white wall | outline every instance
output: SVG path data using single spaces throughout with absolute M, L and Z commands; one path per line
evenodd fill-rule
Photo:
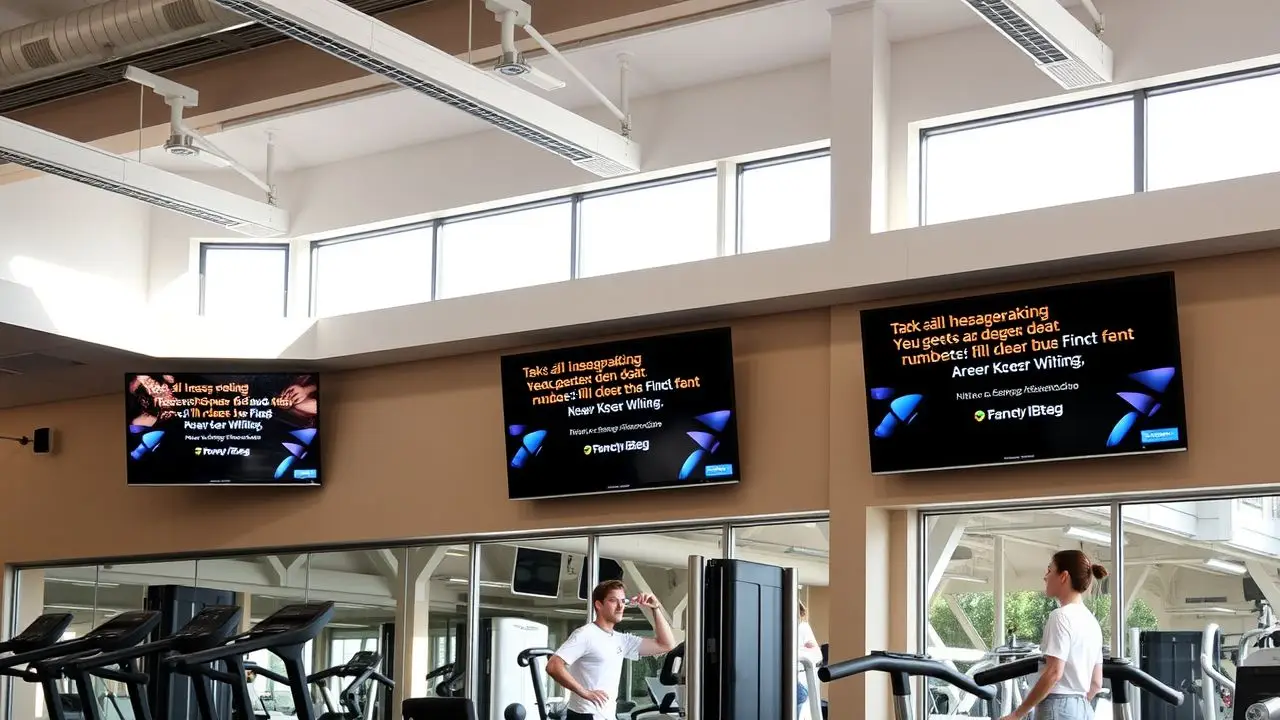
M 96 319 L 78 316 L 94 309 L 106 315 L 133 307 L 147 300 L 151 210 L 146 204 L 59 178 L 45 176 L 0 186 L 0 284 L 6 284 L 5 297 L 25 299 L 22 313 L 6 312 L 4 320 L 34 328 L 87 339 L 97 337 Z
M 1204 75 L 1235 69 L 1233 64 L 1258 65 L 1280 61 L 1280 46 L 1274 30 L 1280 26 L 1280 4 L 1270 0 L 1216 0 L 1208 4 L 1194 0 L 1100 0 L 1096 3 L 1106 19 L 1105 40 L 1115 53 L 1115 84 L 1104 88 L 1068 94 L 1035 66 L 1018 48 L 986 25 L 896 44 L 892 51 L 891 168 L 890 227 L 901 228 L 914 224 L 912 177 L 914 134 L 908 131 L 911 123 L 968 114 L 991 115 L 990 108 L 1019 105 L 1047 105 L 1095 95 L 1109 94 L 1185 73 Z

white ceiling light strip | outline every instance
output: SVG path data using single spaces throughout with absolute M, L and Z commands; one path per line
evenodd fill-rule
M 558 155 L 598 175 L 611 178 L 640 170 L 640 148 L 633 141 L 459 59 L 336 0 L 213 0 L 219 4 L 286 35 L 434 99 L 447 104 Z
M 280 208 L 207 185 L 10 119 L 0 118 L 0 160 L 67 179 L 138 200 L 178 213 L 210 222 L 244 235 L 256 237 L 276 237 L 288 231 L 288 213 Z

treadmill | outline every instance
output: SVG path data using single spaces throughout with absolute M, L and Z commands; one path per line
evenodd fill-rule
M 206 606 L 181 628 L 167 637 L 156 641 L 112 651 L 58 658 L 46 662 L 41 666 L 70 678 L 75 683 L 86 720 L 102 720 L 100 710 L 93 695 L 92 677 L 126 683 L 134 720 L 152 720 L 152 711 L 143 687 L 152 680 L 146 672 L 137 667 L 135 662 L 173 652 L 181 653 L 202 650 L 219 645 L 226 641 L 239 626 L 242 610 L 236 605 Z M 209 684 L 205 678 L 192 678 L 195 699 L 203 715 L 207 706 L 210 717 L 213 713 Z
M 38 682 L 41 686 L 50 720 L 68 720 L 67 709 L 57 684 L 67 661 L 87 657 L 102 652 L 110 652 L 134 646 L 144 641 L 160 622 L 160 614 L 154 611 L 138 610 L 123 612 L 105 621 L 81 637 L 23 651 L 0 659 L 0 674 L 18 677 L 28 682 Z M 93 712 L 97 706 L 90 687 L 77 687 L 77 694 L 81 712 Z M 32 626 L 44 622 L 47 628 L 36 632 L 49 632 L 57 621 L 47 620 L 42 616 Z M 145 706 L 145 698 L 130 698 L 136 709 L 140 701 Z M 65 630 L 65 625 L 58 629 L 59 638 Z M 33 631 L 31 626 L 18 637 Z
M 162 660 L 178 672 L 195 678 L 207 677 L 229 683 L 233 690 L 233 709 L 240 718 L 247 720 L 256 717 L 246 677 L 245 655 L 258 650 L 268 650 L 283 660 L 286 670 L 285 680 L 290 689 L 298 720 L 316 720 L 308 689 L 308 679 L 304 672 L 303 655 L 305 644 L 315 639 L 332 618 L 335 610 L 334 601 L 297 604 L 285 606 L 261 621 L 248 631 L 231 637 L 217 646 L 193 652 L 172 655 Z M 202 720 L 221 720 L 214 715 L 212 705 L 201 704 L 200 713 Z M 213 666 L 220 661 L 226 669 L 221 671 Z
M 308 682 L 318 686 L 327 711 L 317 720 L 372 720 L 376 686 L 380 685 L 387 689 L 394 689 L 394 682 L 380 672 L 382 657 L 378 652 L 365 650 L 357 652 L 345 663 L 314 673 L 308 678 Z M 339 703 L 335 705 L 328 687 L 328 679 L 335 678 L 353 678 L 339 693 Z M 287 678 L 266 669 L 258 668 L 258 672 L 277 682 L 287 682 Z M 375 684 L 366 688 L 365 684 L 371 681 Z

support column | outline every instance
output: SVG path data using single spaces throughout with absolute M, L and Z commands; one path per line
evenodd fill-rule
M 830 69 L 832 120 L 831 176 L 832 180 L 832 239 L 842 241 L 864 241 L 868 235 L 888 230 L 888 178 L 889 72 L 890 46 L 884 12 L 875 0 L 863 0 L 831 10 L 832 22 Z
M 19 632 L 44 612 L 44 601 L 45 571 L 38 569 L 25 569 L 20 571 L 16 596 L 14 626 Z M 39 684 L 20 681 L 14 678 L 8 682 L 12 692 L 11 705 L 11 718 L 37 718 L 48 717 Z
M 992 647 L 996 648 L 1004 645 L 1006 641 L 1007 627 L 1005 615 L 1006 611 L 1005 562 L 1005 537 L 996 535 L 993 542 L 993 640 Z
M 411 548 L 394 559 L 395 580 L 392 584 L 396 598 L 395 651 L 397 676 L 392 698 L 392 708 L 399 708 L 406 697 L 426 697 L 429 687 L 425 677 L 432 668 L 429 635 L 430 581 L 437 567 L 447 554 L 448 547 Z

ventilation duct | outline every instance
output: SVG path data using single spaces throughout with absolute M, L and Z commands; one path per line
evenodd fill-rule
M 963 0 L 967 6 L 1030 57 L 1041 71 L 1047 74 L 1064 89 L 1074 89 L 1110 83 L 1112 79 L 1113 54 L 1109 47 L 1056 0 Z
M 61 17 L 24 26 L 0 34 L 0 90 L 17 87 L 118 59 L 128 57 L 199 38 L 246 22 L 243 17 L 208 0 L 109 0 Z

